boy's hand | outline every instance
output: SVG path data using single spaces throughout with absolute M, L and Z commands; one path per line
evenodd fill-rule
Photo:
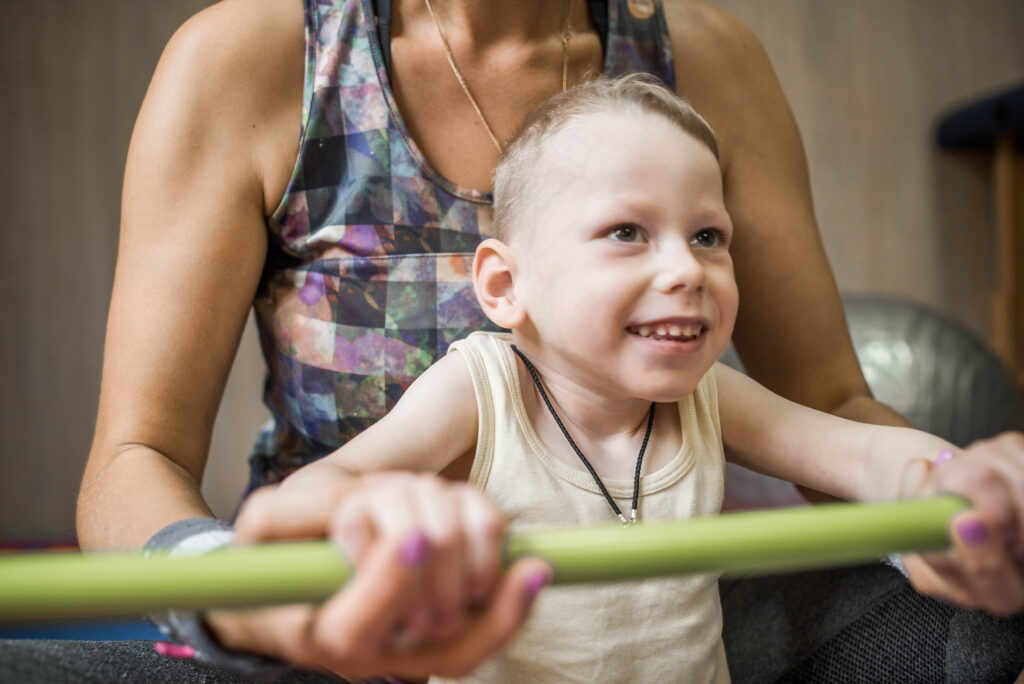
M 959 515 L 952 521 L 951 532 L 954 547 L 948 552 L 904 557 L 904 564 L 912 584 L 921 593 L 1004 616 L 1024 611 L 1024 434 L 1006 433 L 995 438 L 978 442 L 952 457 L 938 459 L 935 465 L 918 464 L 908 469 L 900 492 L 906 496 L 945 492 L 963 495 L 974 504 L 974 508 Z
M 352 580 L 322 605 L 285 606 L 249 611 L 219 611 L 208 614 L 207 622 L 226 648 L 270 654 L 301 666 L 324 668 L 348 677 L 362 678 L 388 674 L 410 677 L 434 675 L 464 676 L 501 647 L 524 623 L 534 598 L 551 577 L 551 569 L 539 560 L 521 561 L 502 575 L 500 565 L 504 523 L 492 504 L 477 489 L 431 476 L 402 473 L 381 473 L 339 480 L 305 478 L 301 486 L 269 488 L 256 492 L 245 505 L 236 525 L 236 543 L 327 536 L 340 545 L 357 570 Z

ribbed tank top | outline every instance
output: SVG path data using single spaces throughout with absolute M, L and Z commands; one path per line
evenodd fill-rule
M 716 574 L 706 574 L 564 587 L 555 585 L 542 593 L 525 627 L 502 652 L 463 681 L 515 683 L 550 682 L 725 682 L 729 680 L 721 638 L 721 615 Z M 469 481 L 484 490 L 506 517 L 510 530 L 615 524 L 615 516 L 589 473 L 558 458 L 540 440 L 526 413 L 510 334 L 477 332 L 451 346 L 465 361 L 473 379 L 478 409 L 478 440 Z M 681 449 L 667 464 L 641 478 L 640 521 L 678 519 L 719 514 L 723 495 L 725 463 L 719 418 L 716 380 L 713 370 L 706 373 L 692 393 L 677 404 L 682 436 Z M 624 509 L 629 509 L 633 480 L 603 479 L 608 491 Z
M 330 452 L 383 416 L 411 383 L 455 341 L 478 329 L 493 329 L 479 309 L 470 284 L 474 248 L 491 231 L 491 194 L 459 187 L 431 168 L 409 133 L 394 98 L 370 0 L 305 0 L 306 64 L 300 152 L 284 197 L 267 222 L 269 241 L 267 261 L 254 304 L 261 345 L 267 368 L 264 401 L 272 416 L 260 435 L 251 457 L 250 488 L 279 480 L 295 469 Z M 652 0 L 607 0 L 604 74 L 611 76 L 640 71 L 650 73 L 674 87 L 671 52 L 661 4 Z

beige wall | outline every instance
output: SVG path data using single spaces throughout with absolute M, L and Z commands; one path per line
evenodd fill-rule
M 180 21 L 206 4 L 203 0 L 0 0 L 0 87 L 0 151 L 0 204 L 4 211 L 0 285 L 8 304 L 0 329 L 0 538 L 72 532 L 74 498 L 88 448 L 96 405 L 104 323 L 115 258 L 120 181 L 132 122 L 163 44 Z M 934 150 L 931 128 L 939 112 L 965 98 L 1024 79 L 1024 4 L 1017 0 L 718 0 L 717 4 L 750 23 L 766 45 L 804 133 L 823 236 L 841 287 L 847 291 L 898 292 L 931 303 L 979 332 L 985 330 L 992 265 L 988 167 L 984 155 L 952 155 Z M 240 351 L 218 421 L 206 489 L 218 513 L 227 517 L 246 477 L 245 455 L 263 413 L 259 405 L 260 363 L 251 328 Z
M 939 115 L 974 97 L 1024 83 L 1024 4 L 1018 0 L 717 0 L 713 3 L 743 19 L 761 37 L 801 127 L 810 167 L 819 224 L 834 271 L 843 291 L 895 293 L 919 299 L 945 312 L 980 334 L 988 334 L 989 292 L 994 283 L 993 222 L 988 154 L 955 154 L 936 148 L 933 129 Z

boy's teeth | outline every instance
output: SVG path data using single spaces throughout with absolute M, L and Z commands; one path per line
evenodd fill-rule
M 653 336 L 664 337 L 685 337 L 692 338 L 698 336 L 702 330 L 702 326 L 699 322 L 685 325 L 673 324 L 654 327 L 644 325 L 636 327 L 636 333 L 643 337 L 649 337 Z

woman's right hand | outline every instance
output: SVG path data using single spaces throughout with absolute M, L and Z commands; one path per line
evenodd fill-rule
M 552 569 L 538 559 L 522 560 L 503 573 L 500 567 L 504 520 L 480 490 L 430 475 L 392 473 L 331 477 L 323 467 L 317 477 L 311 471 L 280 486 L 260 489 L 246 502 L 236 524 L 236 544 L 327 536 L 339 546 L 357 570 L 352 580 L 321 605 L 293 605 L 246 611 L 217 611 L 207 614 L 207 624 L 226 648 L 272 655 L 302 667 L 323 668 L 348 677 L 363 678 L 388 674 L 412 678 L 434 675 L 458 677 L 471 671 L 500 648 L 522 626 L 539 591 L 550 581 Z

